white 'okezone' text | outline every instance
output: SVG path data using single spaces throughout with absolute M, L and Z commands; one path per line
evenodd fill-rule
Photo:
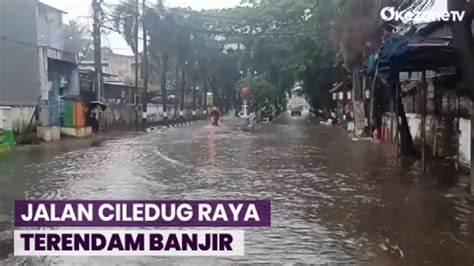
M 385 21 L 396 21 L 406 23 L 413 21 L 431 22 L 432 21 L 457 22 L 463 21 L 466 11 L 448 11 L 444 12 L 434 11 L 413 11 L 407 10 L 401 11 L 397 10 L 393 7 L 386 7 L 381 10 L 380 15 L 381 19 Z

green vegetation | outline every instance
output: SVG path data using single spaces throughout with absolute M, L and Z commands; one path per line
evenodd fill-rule
M 87 52 L 90 40 L 88 39 L 89 31 L 87 25 L 82 24 L 79 20 L 70 20 L 65 26 L 64 45 L 64 49 L 67 51 L 78 54 L 83 54 Z
M 326 104 L 327 94 L 333 83 L 346 75 L 342 58 L 338 54 L 339 45 L 334 42 L 333 33 L 335 23 L 349 1 L 275 0 L 263 0 L 259 1 L 243 0 L 241 6 L 229 9 L 198 11 L 180 8 L 166 9 L 161 6 L 147 8 L 143 15 L 149 35 L 149 60 L 151 77 L 162 84 L 162 92 L 164 96 L 171 77 L 178 88 L 186 88 L 194 82 L 190 79 L 194 76 L 199 87 L 208 88 L 214 93 L 215 104 L 227 111 L 236 97 L 239 84 L 251 80 L 249 84 L 254 104 L 260 107 L 268 103 L 281 103 L 296 81 L 302 81 L 304 93 L 314 107 L 324 108 Z M 128 0 L 115 7 L 111 15 L 113 27 L 121 33 L 134 50 L 136 46 L 134 39 L 135 29 L 136 0 Z M 192 73 L 184 78 L 184 73 Z

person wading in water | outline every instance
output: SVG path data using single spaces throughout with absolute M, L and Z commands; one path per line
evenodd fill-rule
M 218 126 L 219 124 L 219 119 L 220 115 L 219 111 L 217 107 L 213 107 L 210 113 L 210 118 L 212 126 Z

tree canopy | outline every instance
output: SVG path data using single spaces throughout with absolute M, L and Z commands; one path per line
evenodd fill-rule
M 199 84 L 203 87 L 209 85 L 214 94 L 215 104 L 228 107 L 236 100 L 238 87 L 249 75 L 254 76 L 260 89 L 250 90 L 255 93 L 255 98 L 262 98 L 264 102 L 259 104 L 281 102 L 297 81 L 301 82 L 306 96 L 314 107 L 322 108 L 326 105 L 327 93 L 333 83 L 345 76 L 342 58 L 339 54 L 339 46 L 334 44 L 334 25 L 349 1 L 338 0 L 334 1 L 295 0 L 262 0 L 258 1 L 244 0 L 240 6 L 228 9 L 196 11 L 182 8 L 165 8 L 159 4 L 142 12 L 149 32 L 149 52 L 150 64 L 155 66 L 151 71 L 162 72 L 173 68 L 164 64 L 163 58 L 168 58 L 176 68 L 188 68 L 192 71 L 196 71 Z M 124 36 L 131 46 L 135 46 L 133 40 L 135 20 L 129 18 L 137 13 L 133 7 L 137 0 L 127 0 L 115 8 L 115 26 Z M 167 75 L 155 75 L 164 79 Z
M 76 54 L 83 54 L 87 52 L 90 41 L 87 36 L 90 32 L 87 25 L 83 24 L 78 20 L 72 20 L 67 24 L 65 25 L 64 44 L 64 49 L 67 51 L 72 52 Z

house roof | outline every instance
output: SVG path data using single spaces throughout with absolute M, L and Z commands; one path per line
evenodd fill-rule
M 382 44 L 377 55 L 372 55 L 367 62 L 367 74 L 374 75 L 377 65 L 380 72 L 402 71 L 412 71 L 435 70 L 457 64 L 455 52 L 451 40 L 440 38 L 409 37 L 397 35 L 393 35 L 383 44 Z
M 95 70 L 93 68 L 89 69 L 80 68 L 79 70 L 79 74 L 87 75 L 91 75 L 94 74 L 95 76 Z M 102 73 L 103 77 L 117 77 L 117 76 L 112 74 L 106 73 Z
M 126 84 L 121 81 L 104 81 L 104 85 L 109 87 L 116 88 L 120 88 L 135 89 L 135 86 L 131 86 Z M 142 89 L 141 85 L 139 88 L 140 89 Z
M 413 1 L 412 3 L 405 6 L 399 11 L 402 12 L 448 12 L 448 5 L 447 0 L 421 0 L 419 1 Z M 433 23 L 438 22 L 432 17 L 416 17 L 409 21 L 399 22 L 395 27 L 395 32 L 399 34 L 403 35 L 411 31 L 417 31 L 432 24 Z

